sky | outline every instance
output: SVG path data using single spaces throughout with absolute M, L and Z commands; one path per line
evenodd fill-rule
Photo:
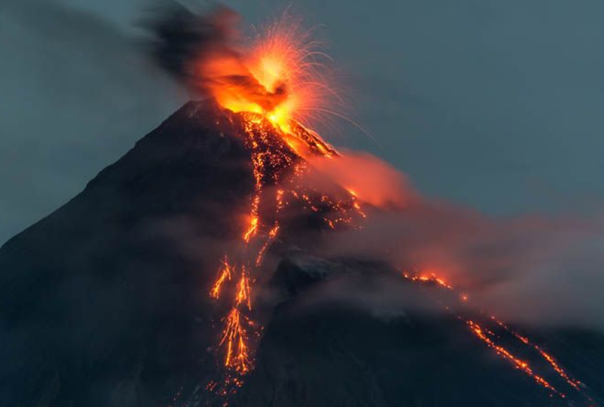
M 528 212 L 589 211 L 600 208 L 604 195 L 603 171 L 604 131 L 604 27 L 601 23 L 604 5 L 600 0 L 391 0 L 387 1 L 331 0 L 268 1 L 233 0 L 223 2 L 241 14 L 245 22 L 258 26 L 290 7 L 326 39 L 350 110 L 346 113 L 365 128 L 382 147 L 344 121 L 325 138 L 338 146 L 368 150 L 407 174 L 416 188 L 425 195 L 463 204 L 493 216 L 511 216 Z M 138 23 L 151 3 L 147 0 L 1 0 L 0 5 L 0 184 L 0 244 L 51 212 L 77 194 L 101 170 L 129 150 L 141 138 L 186 101 L 186 96 L 167 78 L 148 63 L 136 40 Z

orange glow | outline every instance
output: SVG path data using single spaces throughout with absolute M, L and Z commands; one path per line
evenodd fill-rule
M 286 19 L 270 27 L 242 57 L 238 55 L 220 55 L 198 67 L 209 81 L 205 85 L 220 106 L 233 112 L 244 123 L 240 135 L 251 158 L 250 169 L 253 173 L 254 185 L 237 234 L 238 239 L 228 251 L 236 262 L 229 264 L 226 259 L 210 292 L 210 298 L 229 302 L 228 313 L 222 318 L 223 326 L 219 339 L 218 351 L 224 367 L 224 379 L 221 386 L 212 381 L 208 391 L 219 391 L 226 395 L 228 386 L 241 387 L 245 376 L 254 368 L 254 347 L 262 329 L 253 321 L 252 304 L 252 287 L 261 271 L 265 255 L 288 225 L 279 223 L 284 217 L 283 209 L 292 201 L 304 207 L 304 215 L 320 221 L 325 230 L 353 226 L 355 221 L 366 217 L 361 205 L 404 207 L 413 197 L 400 173 L 380 162 L 362 156 L 344 157 L 307 126 L 311 112 L 328 111 L 320 106 L 326 99 L 335 94 L 322 75 L 315 44 L 307 35 Z M 496 342 L 494 333 L 476 322 L 459 317 L 476 337 L 543 387 L 561 397 L 566 397 L 539 375 L 524 361 Z M 327 174 L 343 189 L 333 196 L 327 195 L 312 182 L 310 188 L 300 180 L 310 172 L 311 167 L 322 175 Z M 423 285 L 453 290 L 453 286 L 435 271 L 403 274 L 405 278 Z M 569 378 L 553 357 L 534 345 L 550 366 L 574 388 L 578 388 L 579 382 Z M 468 301 L 467 294 L 462 294 L 454 301 Z M 526 345 L 532 345 L 525 337 L 516 336 Z M 444 307 L 450 313 L 455 307 L 451 304 Z
M 292 132 L 292 121 L 303 122 L 311 115 L 330 114 L 320 106 L 327 98 L 338 97 L 325 77 L 325 66 L 320 61 L 329 59 L 321 50 L 321 44 L 311 38 L 312 31 L 303 30 L 299 21 L 287 15 L 283 15 L 282 19 L 267 27 L 255 39 L 248 50 L 241 55 L 233 54 L 221 54 L 200 62 L 197 68 L 203 78 L 208 78 L 206 86 L 220 105 L 234 112 L 249 112 L 261 114 L 286 133 Z
M 224 366 L 227 372 L 219 392 L 229 392 L 223 389 L 231 385 L 241 386 L 243 376 L 253 369 L 253 361 L 250 338 L 259 335 L 259 328 L 248 316 L 252 310 L 251 301 L 251 276 L 261 268 L 265 254 L 282 229 L 279 220 L 281 212 L 289 203 L 285 196 L 293 198 L 315 213 L 320 214 L 325 226 L 333 229 L 350 224 L 357 218 L 365 217 L 359 202 L 345 190 L 339 200 L 308 187 L 299 185 L 298 178 L 306 171 L 305 158 L 310 156 L 339 157 L 338 153 L 316 134 L 295 121 L 290 122 L 290 133 L 285 133 L 282 126 L 276 126 L 261 114 L 246 112 L 239 114 L 245 124 L 243 134 L 245 145 L 251 155 L 251 168 L 254 180 L 254 186 L 247 221 L 242 225 L 241 246 L 235 250 L 240 261 L 222 269 L 210 293 L 211 298 L 219 299 L 223 285 L 233 280 L 238 283 L 231 285 L 233 296 L 229 314 L 223 319 L 224 325 L 219 345 L 225 356 Z M 283 177 L 286 172 L 292 176 Z
M 321 43 L 311 38 L 312 31 L 302 29 L 299 21 L 285 13 L 280 20 L 265 28 L 263 32 L 257 36 L 248 49 L 229 52 L 218 52 L 196 63 L 195 68 L 204 82 L 202 86 L 223 107 L 236 113 L 249 114 L 248 119 L 259 124 L 262 118 L 279 130 L 280 136 L 297 155 L 307 158 L 310 152 L 317 152 L 322 156 L 329 158 L 337 154 L 320 136 L 303 125 L 311 119 L 319 120 L 327 116 L 335 116 L 347 119 L 334 110 L 333 102 L 328 109 L 325 105 L 332 99 L 341 100 L 326 77 L 327 67 L 322 61 L 330 60 L 321 50 Z
M 241 274 L 241 277 L 237 287 L 236 304 L 239 305 L 243 304 L 247 304 L 248 310 L 251 310 L 251 306 L 250 289 L 249 280 L 245 273 L 244 269 Z
M 225 376 L 220 385 L 213 384 L 208 391 L 227 396 L 229 387 L 243 385 L 243 376 L 253 369 L 253 355 L 254 339 L 260 335 L 260 327 L 251 319 L 252 307 L 252 286 L 255 274 L 261 269 L 265 255 L 282 230 L 280 222 L 281 212 L 289 203 L 286 196 L 301 203 L 332 229 L 351 224 L 353 220 L 365 216 L 353 193 L 344 191 L 337 199 L 303 185 L 299 178 L 308 171 L 307 160 L 313 156 L 328 159 L 341 158 L 338 152 L 313 131 L 303 124 L 315 112 L 321 110 L 320 105 L 327 95 L 336 95 L 323 78 L 318 58 L 323 55 L 316 52 L 316 43 L 309 40 L 308 33 L 301 32 L 295 22 L 287 18 L 268 28 L 265 34 L 260 36 L 247 54 L 221 54 L 200 62 L 197 68 L 207 81 L 204 86 L 222 107 L 231 111 L 244 123 L 241 136 L 250 155 L 254 184 L 248 215 L 242 223 L 241 238 L 232 250 L 238 261 L 232 264 L 225 262 L 210 292 L 210 297 L 217 300 L 225 296 L 222 291 L 229 292 L 230 310 L 224 318 L 219 344 L 220 353 L 224 355 Z
M 496 333 L 473 320 L 467 319 L 458 314 L 455 314 L 457 318 L 465 323 L 474 335 L 500 356 L 513 364 L 513 366 L 532 378 L 538 384 L 561 398 L 566 398 L 566 395 L 553 386 L 551 383 L 535 372 L 528 362 L 516 356 L 508 349 L 495 341 L 499 337 Z M 494 316 L 489 318 L 500 327 L 504 329 L 525 346 L 533 348 L 544 359 L 554 372 L 576 391 L 583 395 L 587 401 L 592 402 L 591 398 L 583 392 L 580 381 L 572 378 L 556 360 L 553 356 L 539 346 L 535 344 L 528 338 L 516 332 Z M 408 272 L 401 273 L 405 279 L 414 282 L 435 284 L 448 290 L 453 290 L 453 287 L 435 273 L 429 272 L 425 272 L 413 274 Z M 460 302 L 468 302 L 468 294 L 462 293 L 457 296 Z M 449 312 L 453 312 L 455 308 L 437 301 L 443 308 Z
M 423 272 L 418 274 L 412 275 L 407 272 L 403 272 L 403 277 L 412 281 L 428 282 L 437 284 L 452 291 L 453 287 L 449 284 L 442 278 L 438 276 L 432 272 Z
M 226 345 L 225 366 L 233 369 L 240 374 L 246 374 L 251 368 L 251 362 L 249 358 L 249 351 L 246 343 L 248 338 L 247 332 L 243 325 L 246 321 L 246 317 L 242 315 L 237 308 L 233 308 L 225 319 L 225 328 L 219 345 Z
M 256 232 L 258 226 L 258 222 L 259 220 L 257 215 L 253 214 L 250 220 L 250 224 L 248 229 L 244 235 L 244 241 L 249 242 L 251 238 Z
M 223 283 L 228 280 L 231 280 L 232 276 L 232 268 L 229 264 L 226 256 L 225 259 L 220 270 L 219 271 L 219 275 L 212 288 L 210 292 L 210 297 L 217 299 L 220 297 L 220 294 Z
M 563 379 L 572 387 L 577 391 L 581 391 L 580 387 L 581 383 L 580 381 L 571 378 L 566 372 L 558 363 L 554 357 L 537 345 L 532 343 L 527 337 L 521 335 L 514 331 L 505 324 L 494 317 L 491 317 L 497 324 L 509 332 L 526 345 L 532 347 L 543 357 L 559 376 Z
M 480 325 L 471 320 L 466 320 L 467 324 L 475 335 L 498 354 L 512 363 L 515 367 L 534 379 L 537 383 L 561 397 L 563 398 L 566 396 L 557 390 L 547 381 L 542 377 L 534 373 L 533 371 L 527 362 L 515 356 L 505 348 L 496 344 L 487 334 Z

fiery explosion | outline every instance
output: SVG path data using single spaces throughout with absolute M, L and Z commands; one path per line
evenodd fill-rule
M 282 132 L 281 137 L 299 154 L 303 155 L 310 142 L 326 156 L 336 153 L 313 132 L 301 125 L 309 117 L 337 113 L 322 105 L 327 100 L 338 97 L 326 78 L 325 65 L 321 62 L 328 57 L 320 50 L 321 44 L 311 39 L 311 32 L 303 30 L 299 21 L 286 14 L 279 21 L 264 29 L 248 50 L 241 50 L 231 37 L 227 46 L 223 46 L 192 64 L 193 75 L 203 82 L 200 86 L 215 99 L 223 107 L 237 113 L 255 113 L 268 120 Z M 214 20 L 218 25 L 222 26 L 222 21 L 229 18 L 229 11 L 219 10 Z M 311 133 L 313 141 L 300 133 Z

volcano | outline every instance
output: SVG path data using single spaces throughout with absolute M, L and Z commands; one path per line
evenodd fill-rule
M 595 332 L 573 329 L 529 329 L 530 341 L 514 329 L 484 316 L 405 308 L 393 313 L 345 297 L 383 297 L 384 287 L 396 287 L 411 300 L 442 290 L 439 301 L 447 301 L 447 288 L 440 287 L 438 279 L 406 277 L 378 259 L 326 258 L 313 250 L 339 229 L 364 216 L 359 204 L 346 190 L 336 191 L 338 197 L 290 185 L 311 155 L 336 157 L 338 152 L 302 126 L 284 133 L 263 118 L 230 112 L 211 101 L 189 102 L 143 139 L 121 159 L 101 171 L 80 194 L 50 215 L 8 241 L 0 251 L 0 405 L 29 407 L 240 406 L 252 407 L 335 406 L 598 406 L 604 393 L 604 337 Z

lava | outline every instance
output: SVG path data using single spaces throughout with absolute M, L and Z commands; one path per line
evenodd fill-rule
M 481 326 L 472 320 L 467 320 L 466 323 L 474 334 L 488 346 L 493 349 L 494 349 L 497 354 L 510 361 L 515 367 L 534 379 L 537 383 L 561 397 L 565 398 L 566 396 L 555 388 L 546 380 L 542 377 L 534 373 L 529 364 L 529 363 L 513 355 L 512 353 L 502 346 L 498 345 L 488 336 L 493 334 L 487 334 Z
M 223 285 L 226 281 L 231 280 L 233 273 L 232 266 L 228 262 L 228 258 L 225 257 L 222 265 L 219 271 L 219 274 L 210 292 L 210 297 L 216 299 L 220 298 L 221 289 Z
M 225 326 L 220 343 L 220 345 L 226 345 L 225 361 L 224 366 L 233 370 L 242 375 L 248 373 L 252 367 L 249 354 L 249 349 L 247 344 L 248 336 L 245 325 L 250 323 L 246 316 L 242 314 L 236 306 L 230 312 L 225 319 Z
M 236 303 L 237 305 L 246 304 L 248 309 L 251 310 L 250 284 L 248 278 L 245 273 L 245 269 L 243 269 L 237 288 Z
M 356 216 L 361 217 L 365 216 L 357 199 L 343 189 L 343 199 L 337 199 L 300 185 L 296 179 L 306 171 L 305 159 L 309 154 L 324 157 L 338 157 L 337 152 L 313 132 L 309 131 L 297 122 L 293 124 L 296 134 L 287 136 L 282 127 L 277 126 L 265 117 L 253 112 L 238 113 L 244 120 L 244 128 L 241 135 L 250 152 L 254 186 L 250 202 L 249 216 L 244 225 L 239 246 L 233 250 L 240 260 L 235 263 L 229 263 L 226 256 L 210 292 L 210 297 L 219 300 L 224 286 L 230 283 L 233 296 L 229 314 L 223 319 L 224 326 L 219 344 L 225 355 L 224 365 L 228 373 L 224 383 L 242 383 L 241 378 L 253 368 L 250 337 L 256 337 L 259 326 L 254 323 L 249 314 L 252 310 L 252 275 L 260 270 L 267 251 L 279 236 L 281 230 L 280 215 L 284 208 L 293 202 L 298 202 L 305 208 L 320 215 L 327 227 L 334 228 L 341 224 L 350 224 Z
M 407 272 L 403 272 L 403 277 L 409 280 L 414 281 L 427 282 L 431 282 L 441 286 L 452 291 L 453 287 L 446 282 L 443 278 L 439 277 L 433 272 L 425 272 L 418 274 L 411 275 L 411 274 Z
M 246 219 L 242 225 L 241 238 L 225 259 L 209 292 L 210 298 L 222 301 L 228 292 L 229 310 L 222 320 L 224 325 L 219 340 L 219 348 L 224 356 L 223 363 L 226 373 L 222 383 L 214 381 L 208 383 L 207 390 L 226 396 L 243 383 L 243 377 L 254 368 L 254 339 L 259 337 L 261 328 L 253 319 L 253 284 L 273 243 L 277 241 L 285 226 L 281 221 L 283 209 L 294 202 L 321 220 L 326 228 L 333 229 L 354 225 L 355 221 L 366 217 L 356 189 L 343 187 L 341 197 L 335 197 L 315 190 L 298 182 L 308 169 L 308 159 L 316 157 L 335 161 L 343 156 L 304 124 L 309 112 L 330 110 L 320 107 L 321 99 L 336 94 L 321 75 L 317 57 L 324 55 L 315 50 L 316 44 L 285 20 L 270 27 L 242 57 L 222 56 L 205 62 L 199 69 L 204 71 L 204 78 L 212 78 L 207 85 L 212 95 L 221 106 L 243 120 L 244 125 L 240 135 L 251 157 L 250 164 L 254 182 Z M 456 315 L 476 338 L 552 394 L 562 398 L 567 397 L 524 359 L 518 356 L 500 342 L 495 332 L 475 320 Z M 581 392 L 580 382 L 573 380 L 550 354 L 496 320 L 498 325 L 507 330 L 520 342 L 535 349 L 554 371 L 575 390 Z M 404 278 L 412 282 L 434 285 L 453 292 L 453 286 L 434 271 L 418 273 L 403 273 Z M 459 303 L 468 303 L 468 296 L 463 293 L 458 295 Z M 454 312 L 458 305 L 444 305 L 449 312 Z M 236 258 L 237 262 L 229 263 L 228 258 Z
M 499 336 L 492 330 L 472 319 L 466 318 L 459 314 L 455 314 L 457 319 L 463 321 L 473 335 L 494 351 L 498 355 L 511 363 L 514 367 L 533 379 L 536 383 L 564 400 L 567 396 L 541 375 L 524 359 L 516 355 L 508 348 L 498 342 Z M 593 401 L 590 396 L 584 393 L 580 381 L 573 379 L 552 355 L 526 337 L 515 331 L 494 316 L 490 316 L 490 320 L 498 327 L 503 329 L 521 344 L 529 347 L 536 351 L 547 363 L 554 372 L 567 384 L 574 390 L 581 394 L 591 407 Z M 403 277 L 408 281 L 425 284 L 431 284 L 451 291 L 455 291 L 452 286 L 434 272 L 411 273 L 403 272 Z M 451 312 L 462 303 L 466 303 L 469 299 L 467 294 L 463 293 L 458 296 L 460 304 L 455 305 L 447 305 L 438 300 L 437 301 L 446 311 Z
M 280 218 L 284 208 L 294 202 L 320 216 L 327 228 L 335 229 L 340 225 L 350 225 L 356 217 L 365 217 L 357 197 L 344 189 L 340 198 L 332 197 L 302 185 L 298 180 L 308 169 L 306 162 L 311 156 L 332 159 L 340 157 L 339 153 L 318 135 L 300 122 L 316 107 L 322 91 L 332 92 L 318 73 L 317 53 L 311 49 L 316 45 L 290 26 L 281 22 L 270 27 L 243 58 L 222 55 L 199 66 L 205 78 L 213 78 L 207 85 L 218 103 L 244 122 L 241 136 L 250 154 L 254 184 L 249 203 L 249 211 L 241 231 L 241 240 L 225 258 L 210 292 L 210 298 L 221 301 L 226 293 L 230 293 L 230 310 L 222 320 L 223 327 L 218 346 L 224 356 L 223 363 L 226 373 L 222 383 L 214 382 L 208 389 L 222 395 L 227 395 L 243 383 L 243 377 L 253 369 L 253 340 L 259 336 L 260 326 L 253 321 L 252 304 L 254 276 L 260 271 L 267 253 L 283 229 Z M 237 262 L 229 263 L 227 258 L 237 258 Z
M 322 44 L 312 38 L 312 30 L 303 30 L 301 21 L 285 13 L 281 19 L 264 28 L 245 51 L 234 51 L 218 53 L 213 57 L 198 62 L 196 68 L 200 77 L 206 81 L 205 86 L 220 105 L 236 113 L 240 112 L 261 114 L 284 132 L 283 136 L 294 150 L 298 152 L 297 147 L 306 147 L 297 138 L 297 127 L 309 117 L 338 113 L 323 105 L 330 99 L 340 99 L 327 79 L 326 66 L 322 61 L 330 60 L 322 50 Z M 320 143 L 319 149 L 330 150 L 327 145 Z
M 533 343 L 526 337 L 521 335 L 510 328 L 505 324 L 494 317 L 491 318 L 501 327 L 510 333 L 519 340 L 526 345 L 534 348 L 547 362 L 558 375 L 563 379 L 572 387 L 577 391 L 581 391 L 580 384 L 581 386 L 581 382 L 570 377 L 567 372 L 563 369 L 554 357 L 539 346 Z

